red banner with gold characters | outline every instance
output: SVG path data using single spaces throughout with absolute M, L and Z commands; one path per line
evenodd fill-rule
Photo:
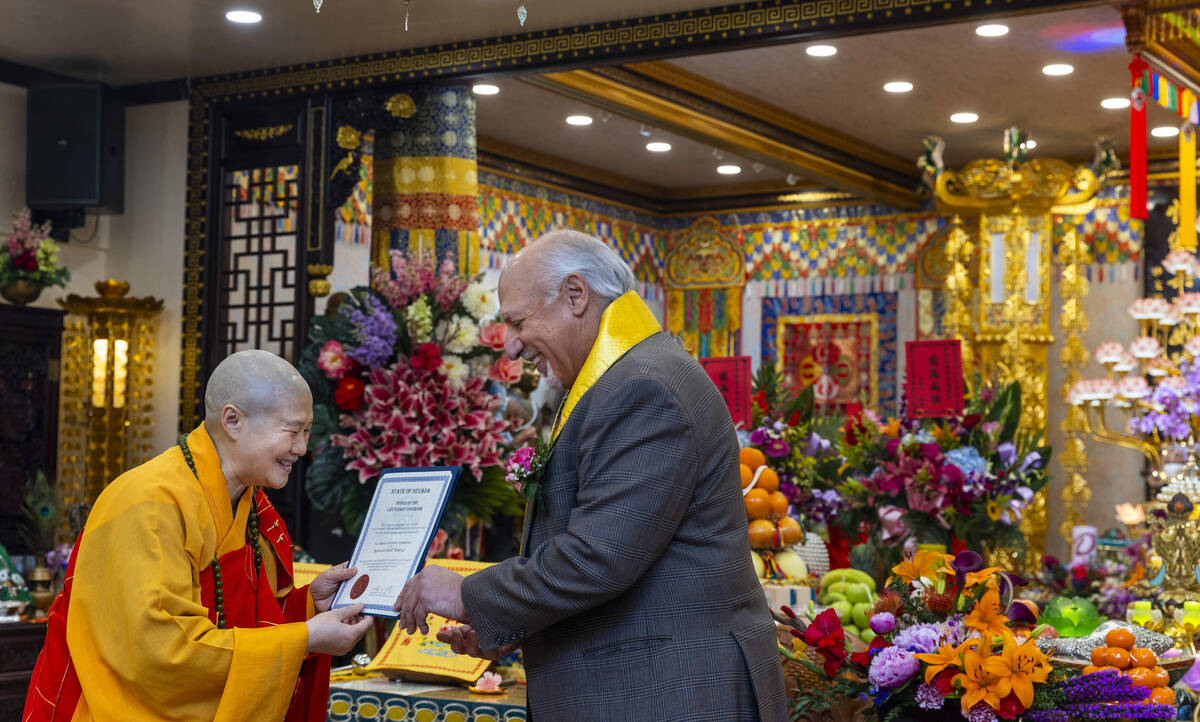
M 964 403 L 964 392 L 962 372 L 961 344 L 959 340 L 942 340 L 914 341 L 906 343 L 907 410 L 910 418 L 926 418 L 951 416 L 962 412 Z
M 700 362 L 726 401 L 736 428 L 747 428 L 752 423 L 751 408 L 751 358 L 747 356 L 736 356 L 734 357 L 721 357 L 701 358 Z

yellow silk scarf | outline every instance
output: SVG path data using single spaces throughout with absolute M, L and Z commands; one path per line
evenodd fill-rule
M 613 301 L 603 313 L 597 337 L 585 361 L 565 400 L 558 420 L 552 434 L 552 440 L 556 439 L 578 401 L 612 365 L 634 346 L 663 328 L 658 320 L 636 292 L 630 291 Z

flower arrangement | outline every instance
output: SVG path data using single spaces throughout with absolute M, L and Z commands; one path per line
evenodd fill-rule
M 1034 642 L 1045 628 L 1030 629 L 1025 622 L 1035 615 L 1023 603 L 1010 601 L 1017 581 L 995 568 L 984 568 L 981 555 L 969 550 L 953 556 L 920 549 L 892 569 L 892 576 L 873 609 L 868 623 L 874 635 L 867 649 L 853 652 L 845 645 L 845 633 L 833 610 L 799 615 L 785 607 L 775 614 L 776 620 L 792 630 L 792 648 L 780 647 L 781 654 L 830 679 L 839 690 L 871 697 L 882 721 L 891 719 L 908 709 L 918 716 L 955 705 L 963 718 L 976 722 L 1016 718 L 1031 711 L 1056 709 L 1063 692 L 1052 684 L 1066 677 L 1066 671 L 1055 670 Z M 796 704 L 799 711 L 812 711 L 829 704 L 830 690 L 802 690 Z M 806 658 L 806 646 L 822 661 L 821 668 Z
M 49 237 L 51 226 L 49 222 L 39 225 L 32 224 L 30 209 L 23 209 L 13 215 L 9 237 L 0 256 L 0 285 L 7 285 L 18 280 L 25 280 L 46 286 L 55 285 L 63 287 L 70 278 L 69 269 L 58 267 L 59 250 L 57 244 Z
M 837 519 L 850 539 L 864 533 L 882 558 L 895 557 L 902 548 L 911 551 L 917 543 L 940 544 L 947 548 L 1023 547 L 1024 539 L 1018 528 L 1025 507 L 1045 484 L 1050 448 L 1037 444 L 1037 437 L 1017 430 L 1021 404 L 1021 387 L 1016 382 L 995 393 L 986 388 L 966 405 L 964 414 L 944 419 L 891 419 L 885 423 L 867 413 L 847 419 L 841 441 L 844 480 L 835 486 L 840 507 Z
M 1051 555 L 1044 555 L 1042 569 L 1036 580 L 1044 588 L 1048 602 L 1050 597 L 1087 597 L 1102 616 L 1114 619 L 1124 619 L 1129 604 L 1140 597 L 1130 587 L 1136 579 L 1131 577 L 1127 565 L 1094 559 L 1076 562 L 1069 565 L 1064 564 Z
M 488 391 L 520 379 L 521 363 L 503 356 L 505 326 L 496 321 L 496 294 L 474 279 L 463 278 L 449 261 L 436 268 L 432 260 L 411 262 L 400 252 L 392 251 L 390 269 L 373 268 L 371 286 L 352 289 L 333 317 L 314 318 L 299 367 L 314 394 L 314 423 L 310 446 L 314 459 L 307 472 L 306 489 L 313 506 L 339 516 L 349 533 L 358 533 L 373 490 L 371 483 L 386 468 L 447 465 L 464 466 L 464 478 L 457 484 L 446 524 L 470 514 L 485 520 L 497 513 L 519 513 L 518 499 L 504 479 L 502 463 L 508 423 L 499 416 L 500 397 Z

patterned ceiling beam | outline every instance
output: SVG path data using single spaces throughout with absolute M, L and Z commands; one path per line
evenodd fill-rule
M 820 144 L 779 127 L 618 67 L 554 73 L 526 81 L 595 104 L 715 146 L 831 185 L 901 209 L 917 208 L 923 205 L 916 193 L 917 179 L 915 173 L 906 174 L 889 167 L 874 165 L 848 153 Z
M 809 0 L 766 0 L 711 8 L 600 23 L 231 74 L 210 76 L 190 81 L 190 87 L 210 99 L 230 101 L 331 90 L 346 90 L 501 73 L 540 71 L 663 58 L 873 32 L 886 31 L 990 17 L 1104 4 L 1096 0 Z
M 1200 4 L 1194 0 L 1134 0 L 1119 6 L 1126 29 L 1126 45 L 1133 52 L 1140 52 L 1146 60 L 1179 84 L 1200 93 L 1200 13 L 1195 10 Z

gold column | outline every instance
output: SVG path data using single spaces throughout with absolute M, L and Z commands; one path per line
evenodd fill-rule
M 1084 274 L 1084 266 L 1089 261 L 1086 245 L 1073 226 L 1069 226 L 1059 243 L 1058 260 L 1061 267 L 1060 292 L 1063 302 L 1060 318 L 1060 326 L 1065 337 L 1060 359 L 1065 371 L 1061 396 L 1065 402 L 1069 391 L 1082 377 L 1082 371 L 1088 361 L 1088 351 L 1083 342 L 1083 335 L 1088 329 L 1088 320 L 1081 301 L 1087 296 L 1089 284 Z M 1064 511 L 1059 531 L 1064 539 L 1071 539 L 1073 527 L 1083 522 L 1091 493 L 1084 475 L 1087 470 L 1086 449 L 1083 438 L 1088 426 L 1085 409 L 1081 406 L 1066 403 L 1067 413 L 1059 428 L 1064 432 L 1064 444 L 1057 454 L 1064 476 L 1061 494 Z
M 1053 159 L 1037 159 L 1026 162 L 1015 157 L 1007 161 L 988 159 L 972 162 L 958 172 L 943 172 L 937 178 L 935 195 L 940 211 L 978 216 L 978 279 L 973 328 L 954 327 L 959 338 L 972 344 L 979 370 L 993 373 L 999 383 L 1020 382 L 1022 390 L 1021 429 L 1044 436 L 1047 428 L 1048 398 L 1048 346 L 1054 341 L 1050 331 L 1051 279 L 1052 211 L 1086 212 L 1101 184 L 1092 170 Z M 1027 541 L 1023 560 L 1012 550 L 994 550 L 994 557 L 1009 568 L 1035 572 L 1040 569 L 1048 526 L 1047 489 L 1041 490 L 1027 508 L 1020 527 Z

